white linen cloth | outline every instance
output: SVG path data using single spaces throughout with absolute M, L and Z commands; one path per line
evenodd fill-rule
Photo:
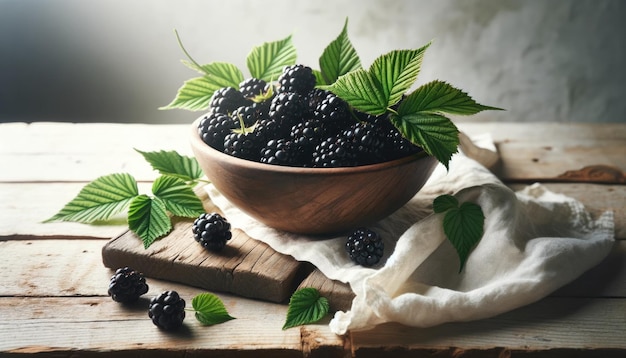
M 454 155 L 449 165 L 449 171 L 440 165 L 420 192 L 406 205 L 388 217 L 370 226 L 384 238 L 385 254 L 380 264 L 372 268 L 359 267 L 349 259 L 344 248 L 346 237 L 336 237 L 323 240 L 279 231 L 268 227 L 251 218 L 232 205 L 210 184 L 205 187 L 213 203 L 219 207 L 234 228 L 240 228 L 251 237 L 266 243 L 276 251 L 293 256 L 297 260 L 310 262 L 329 278 L 350 284 L 356 296 L 349 311 L 336 313 L 330 324 L 331 331 L 340 335 L 350 330 L 365 330 L 386 322 L 398 322 L 409 326 L 426 327 L 453 321 L 466 321 L 490 317 L 539 300 L 600 262 L 610 251 L 614 242 L 613 213 L 609 211 L 593 219 L 581 203 L 569 197 L 551 192 L 539 184 L 532 185 L 517 193 L 513 192 L 485 167 L 493 165 L 497 159 L 493 144 L 487 135 L 477 147 L 462 134 L 461 152 Z M 443 214 L 432 213 L 432 200 L 442 194 L 454 194 L 460 202 L 471 201 L 481 206 L 485 216 L 484 235 L 467 260 L 464 268 L 460 273 L 458 255 L 443 233 L 442 224 Z

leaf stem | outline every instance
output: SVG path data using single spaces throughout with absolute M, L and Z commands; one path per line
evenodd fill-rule
M 197 68 L 198 69 L 205 73 L 205 74 L 210 75 L 206 70 L 193 59 L 184 46 L 180 37 L 176 29 L 174 29 L 174 32 L 178 42 L 179 46 L 183 52 L 187 57 Z

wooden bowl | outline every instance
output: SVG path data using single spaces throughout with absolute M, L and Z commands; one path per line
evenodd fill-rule
M 217 189 L 233 204 L 248 215 L 273 228 L 294 233 L 317 235 L 336 234 L 373 223 L 384 218 L 406 204 L 422 187 L 432 173 L 438 162 L 435 158 L 421 153 L 379 164 L 339 168 L 306 168 L 281 166 L 259 163 L 230 156 L 212 148 L 202 141 L 198 132 L 199 119 L 193 123 L 191 137 L 192 150 L 204 173 Z

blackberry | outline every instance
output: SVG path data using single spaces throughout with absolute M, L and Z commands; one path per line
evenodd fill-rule
M 357 228 L 348 236 L 345 248 L 351 260 L 362 266 L 372 266 L 378 263 L 383 256 L 384 248 L 384 244 L 379 235 L 373 230 L 366 228 Z
M 171 291 L 165 291 L 158 295 L 152 298 L 149 304 L 149 309 L 148 314 L 154 324 L 159 328 L 170 331 L 178 329 L 182 326 L 185 315 L 185 300 L 181 298 L 177 292 L 169 290 Z
M 260 120 L 269 118 L 269 102 L 266 104 L 265 102 L 255 103 L 251 105 L 243 106 L 239 107 L 230 114 L 234 121 L 239 121 L 239 116 L 243 121 L 246 127 L 251 126 Z
M 244 98 L 251 99 L 255 98 L 257 96 L 265 94 L 268 88 L 268 84 L 263 80 L 252 77 L 244 80 L 239 85 L 239 90 Z
M 137 301 L 140 296 L 148 292 L 149 287 L 142 273 L 136 271 L 129 267 L 123 267 L 116 270 L 115 274 L 111 277 L 108 292 L 109 296 L 111 296 L 114 301 L 125 303 L 129 303 Z
M 287 139 L 282 138 L 280 139 L 275 139 L 268 141 L 267 145 L 262 149 L 261 154 L 260 162 L 268 164 L 286 166 L 305 166 L 308 160 L 303 159 L 307 156 L 303 152 L 302 148 L 293 142 Z
M 200 121 L 198 128 L 200 137 L 208 145 L 220 151 L 224 151 L 224 138 L 234 129 L 239 127 L 239 123 L 234 120 L 229 116 L 225 114 L 215 112 L 211 112 Z
M 269 118 L 275 121 L 278 125 L 278 129 L 277 137 L 285 137 L 287 136 L 292 125 L 302 120 L 306 113 L 307 108 L 305 99 L 306 98 L 296 93 L 290 92 L 286 92 L 282 93 L 278 93 L 271 102 L 269 110 Z
M 279 89 L 278 87 L 279 92 L 293 92 L 305 95 L 309 93 L 316 86 L 316 79 L 311 68 L 300 64 L 294 64 L 296 65 L 286 66 L 278 79 Z
M 210 102 L 209 107 L 212 112 L 220 113 L 225 114 L 229 114 L 236 109 L 241 106 L 249 105 L 252 101 L 246 99 L 239 90 L 231 87 L 224 87 L 215 91 L 212 96 Z
M 300 146 L 310 153 L 308 155 L 312 155 L 313 150 L 317 144 L 319 144 L 324 137 L 324 130 L 322 127 L 320 122 L 313 120 L 308 120 L 297 123 L 291 127 L 290 134 L 290 138 L 295 144 Z
M 311 111 L 315 109 L 329 94 L 333 94 L 330 91 L 317 88 L 315 88 L 308 93 L 306 98 L 308 106 L 311 110 Z
M 217 252 L 222 250 L 226 244 L 226 241 L 230 240 L 232 236 L 230 223 L 218 213 L 204 213 L 195 219 L 192 228 L 194 239 L 202 245 L 205 249 Z
M 329 92 L 317 105 L 314 110 L 314 116 L 319 120 L 326 123 L 330 122 L 334 122 L 342 124 L 346 123 L 350 116 L 347 103 L 334 94 Z
M 224 153 L 229 155 L 248 160 L 257 161 L 260 159 L 261 143 L 258 137 L 251 132 L 249 133 L 231 133 L 226 136 L 224 140 Z
M 258 138 L 259 143 L 263 143 L 265 144 L 269 141 L 273 139 L 278 139 L 280 130 L 279 125 L 276 121 L 269 119 L 263 119 L 258 121 L 254 127 L 254 132 L 253 130 L 254 135 Z
M 386 132 L 382 131 L 379 126 L 365 122 L 360 122 L 352 125 L 347 129 L 343 133 L 346 139 L 352 143 L 351 147 L 354 151 L 355 159 L 357 161 L 357 165 L 366 165 L 385 161 L 385 148 Z
M 423 150 L 422 148 L 412 143 L 407 139 L 403 137 L 401 133 L 394 127 L 393 128 L 387 129 L 384 148 L 385 153 L 384 153 L 386 160 L 391 160 L 401 158 L 412 154 L 417 153 Z
M 321 141 L 316 147 L 312 155 L 313 167 L 339 167 L 356 166 L 357 162 L 352 142 L 348 140 L 341 134 L 329 137 Z

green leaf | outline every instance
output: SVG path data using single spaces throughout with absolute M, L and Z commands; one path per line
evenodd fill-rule
M 318 290 L 314 288 L 303 288 L 298 290 L 291 296 L 288 308 L 286 321 L 283 327 L 283 330 L 297 326 L 316 322 L 323 318 L 329 312 L 329 304 L 327 299 L 321 296 Z
M 154 182 L 152 188 L 152 193 L 157 197 L 163 201 L 167 210 L 176 216 L 193 218 L 205 212 L 201 201 L 190 186 L 186 182 L 179 178 L 167 175 L 164 175 L 157 178 Z
M 192 306 L 195 311 L 195 316 L 198 321 L 204 325 L 212 325 L 222 323 L 236 318 L 229 315 L 222 301 L 216 296 L 210 293 L 202 293 L 195 296 L 192 300 Z
M 158 108 L 162 110 L 175 109 L 182 109 L 194 111 L 208 109 L 210 102 L 212 96 L 217 89 L 222 88 L 221 84 L 212 77 L 208 76 L 194 78 L 186 81 L 178 91 L 176 96 L 172 102 L 165 106 Z
M 138 190 L 136 180 L 130 174 L 122 173 L 117 173 L 104 176 L 98 178 L 84 186 L 75 198 L 68 203 L 56 214 L 43 222 L 62 221 L 68 221 L 86 223 L 90 223 L 101 220 L 106 220 L 125 209 L 133 198 L 138 195 Z
M 464 202 L 458 207 L 447 210 L 443 220 L 443 224 L 444 232 L 458 253 L 460 261 L 459 273 L 463 269 L 469 255 L 473 249 L 480 240 L 483 234 L 485 217 L 480 206 L 470 202 Z
M 484 110 L 503 110 L 499 108 L 481 105 L 476 102 L 466 93 L 452 86 L 445 82 L 436 80 L 422 86 L 418 88 L 406 98 L 400 106 L 399 112 L 414 113 L 446 113 L 460 115 L 472 115 Z
M 194 157 L 185 156 L 181 155 L 175 151 L 164 151 L 146 152 L 136 149 L 135 150 L 139 153 L 149 162 L 151 166 L 161 174 L 164 175 L 174 176 L 186 181 L 194 181 L 202 177 L 203 173 L 197 161 Z
M 443 116 L 437 114 L 423 113 L 405 113 L 399 109 L 399 115 L 390 115 L 390 120 L 398 129 L 403 136 L 413 143 L 423 148 L 428 154 L 432 155 L 448 168 L 448 164 L 453 154 L 457 152 L 459 143 L 458 130 L 451 120 Z
M 244 76 L 240 69 L 234 65 L 229 63 L 219 62 L 209 63 L 200 67 L 204 73 L 208 75 L 213 84 L 218 85 L 221 87 L 231 87 L 237 89 L 239 88 L 239 84 L 244 80 Z
M 163 201 L 157 197 L 151 198 L 146 195 L 139 195 L 132 200 L 129 207 L 128 216 L 128 220 L 129 228 L 142 239 L 145 248 L 147 249 L 154 241 L 170 232 L 172 226 L 170 218 L 167 214 L 166 207 Z
M 338 78 L 336 82 L 329 86 L 323 86 L 319 87 L 329 90 L 334 93 L 356 109 L 375 115 L 379 115 L 386 112 L 388 102 L 382 87 L 376 78 L 370 75 L 370 73 L 362 69 L 358 69 Z
M 434 199 L 433 204 L 433 209 L 435 213 L 441 213 L 446 211 L 450 209 L 457 208 L 458 206 L 458 200 L 452 195 L 445 194 L 441 195 Z
M 386 100 L 386 106 L 389 107 L 397 103 L 415 82 L 419 73 L 423 57 L 425 51 L 430 45 L 430 43 L 419 49 L 415 50 L 396 50 L 381 56 L 376 59 L 369 70 L 370 74 L 375 77 L 382 86 L 383 93 Z
M 333 84 L 339 77 L 352 71 L 361 68 L 360 60 L 353 46 L 348 37 L 347 29 L 348 23 L 348 19 L 346 19 L 343 29 L 336 39 L 331 42 L 324 50 L 319 60 L 321 72 L 321 78 L 323 82 L 317 82 L 320 84 Z
M 272 42 L 267 42 L 253 48 L 247 59 L 247 66 L 252 77 L 264 80 L 269 82 L 277 79 L 284 67 L 295 64 L 297 56 L 295 48 L 292 43 L 291 34 L 284 39 Z

